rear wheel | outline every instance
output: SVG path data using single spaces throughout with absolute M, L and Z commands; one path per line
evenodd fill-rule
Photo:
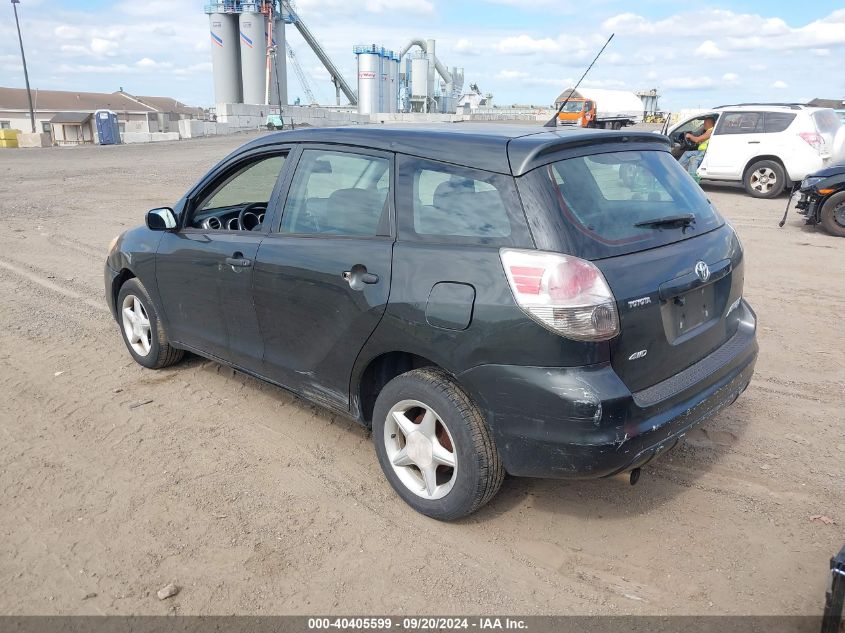
M 135 278 L 125 282 L 121 288 L 117 300 L 118 320 L 123 338 L 127 348 L 135 361 L 147 368 L 156 369 L 164 368 L 177 362 L 183 357 L 184 352 L 169 345 L 154 306 L 143 284 Z
M 744 176 L 744 184 L 746 192 L 753 197 L 758 198 L 773 198 L 779 195 L 783 190 L 786 184 L 786 176 L 785 171 L 781 164 L 777 162 L 769 160 L 764 160 L 753 163 L 747 170 Z
M 444 371 L 433 368 L 422 368 L 396 377 L 382 389 L 375 404 L 372 433 L 377 455 L 384 474 L 401 498 L 418 512 L 439 520 L 454 520 L 472 513 L 488 502 L 497 492 L 505 475 L 500 457 L 480 412 L 464 391 Z
M 840 192 L 830 197 L 824 204 L 821 211 L 821 223 L 826 231 L 835 236 L 841 237 L 845 237 L 845 192 Z

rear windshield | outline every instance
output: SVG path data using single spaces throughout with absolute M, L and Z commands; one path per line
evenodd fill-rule
M 826 134 L 832 134 L 837 131 L 841 124 L 840 119 L 833 110 L 821 110 L 816 112 L 812 115 L 816 126 L 819 133 Z
M 699 187 L 668 152 L 645 150 L 593 154 L 561 160 L 535 170 L 520 180 L 520 191 L 551 211 L 553 216 L 542 222 L 546 230 L 559 230 L 565 234 L 561 242 L 566 244 L 572 254 L 589 259 L 596 259 L 648 249 L 690 238 L 722 226 L 724 222 Z M 678 220 L 688 216 L 692 218 L 688 225 Z M 660 222 L 671 218 L 675 221 Z

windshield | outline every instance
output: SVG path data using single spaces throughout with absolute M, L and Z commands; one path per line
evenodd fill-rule
M 530 190 L 533 195 L 542 187 L 546 192 L 542 204 L 550 205 L 558 216 L 553 222 L 566 232 L 567 242 L 573 245 L 573 254 L 592 260 L 652 248 L 692 237 L 722 226 L 723 221 L 700 188 L 666 151 L 645 150 L 594 154 L 561 160 L 535 170 L 528 175 L 533 179 Z M 677 221 L 680 215 L 686 221 Z
M 561 111 L 563 113 L 577 113 L 582 111 L 584 103 L 583 101 L 568 101 Z

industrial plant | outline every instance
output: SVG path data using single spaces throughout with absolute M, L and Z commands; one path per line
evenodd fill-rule
M 277 106 L 288 104 L 287 66 L 290 61 L 310 102 L 315 103 L 308 81 L 286 39 L 285 30 L 287 24 L 294 26 L 327 70 L 336 89 L 336 103 L 340 105 L 341 92 L 352 106 L 357 106 L 359 114 L 410 112 L 454 114 L 463 90 L 464 68 L 448 68 L 436 57 L 436 42 L 432 39 L 413 39 L 398 52 L 375 44 L 354 46 L 353 51 L 357 58 L 357 92 L 353 91 L 329 56 L 297 12 L 290 0 L 220 0 L 206 6 L 205 10 L 209 17 L 216 104 L 243 104 Z

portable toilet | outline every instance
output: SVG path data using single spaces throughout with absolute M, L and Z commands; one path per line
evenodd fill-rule
M 105 145 L 120 144 L 120 133 L 117 115 L 113 112 L 108 110 L 96 110 L 95 116 L 99 145 Z

